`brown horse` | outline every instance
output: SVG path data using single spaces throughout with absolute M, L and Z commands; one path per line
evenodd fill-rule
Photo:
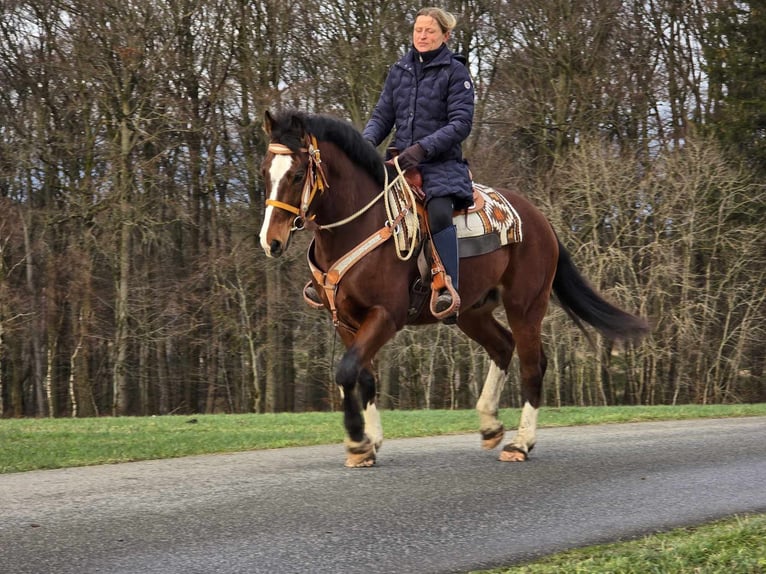
M 427 306 L 413 319 L 409 315 L 411 286 L 421 275 L 414 257 L 406 261 L 398 256 L 390 238 L 394 223 L 380 198 L 386 180 L 384 163 L 374 148 L 348 123 L 331 117 L 288 111 L 276 116 L 266 111 L 263 126 L 271 141 L 261 167 L 268 198 L 259 240 L 268 257 L 279 257 L 288 247 L 293 231 L 312 226 L 314 237 L 310 253 L 315 286 L 333 315 L 338 333 L 346 348 L 335 373 L 343 399 L 348 467 L 373 466 L 383 438 L 376 402 L 376 386 L 371 364 L 377 352 L 407 324 L 437 323 Z M 620 310 L 597 293 L 579 273 L 545 217 L 526 198 L 511 191 L 497 190 L 509 199 L 523 221 L 524 239 L 485 254 L 461 259 L 459 294 L 462 301 L 457 326 L 486 350 L 492 362 L 477 404 L 483 448 L 492 449 L 501 442 L 505 430 L 497 417 L 499 400 L 515 348 L 519 354 L 523 408 L 517 433 L 501 451 L 500 461 L 524 461 L 534 446 L 542 383 L 547 361 L 541 344 L 541 325 L 553 290 L 565 311 L 580 325 L 579 318 L 610 338 L 637 338 L 648 332 L 647 321 Z M 502 301 L 510 330 L 497 321 L 492 312 Z

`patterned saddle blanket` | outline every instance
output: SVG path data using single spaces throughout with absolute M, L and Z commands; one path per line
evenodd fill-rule
M 488 253 L 508 244 L 521 242 L 523 238 L 521 218 L 516 210 L 506 198 L 491 187 L 474 183 L 474 204 L 465 212 L 456 212 L 453 218 L 454 223 L 457 229 L 459 253 L 460 257 L 470 257 Z
M 505 197 L 491 187 L 473 183 L 473 205 L 466 211 L 456 211 L 453 216 L 453 222 L 457 229 L 459 258 L 464 258 L 477 256 L 491 252 L 511 243 L 519 243 L 523 240 L 522 221 L 517 211 Z M 421 273 L 410 288 L 410 306 L 408 310 L 408 321 L 414 321 L 421 314 L 431 293 L 431 268 L 430 245 L 418 254 L 418 267 Z M 425 216 L 424 209 L 421 203 L 418 210 Z

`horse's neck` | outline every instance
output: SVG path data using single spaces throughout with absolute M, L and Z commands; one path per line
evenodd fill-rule
M 335 259 L 345 254 L 370 235 L 384 226 L 386 221 L 385 205 L 382 196 L 366 210 L 365 209 L 383 190 L 362 170 L 348 162 L 328 171 L 329 187 L 320 199 L 316 215 L 316 222 L 320 229 L 314 234 L 318 251 L 328 258 Z M 321 227 L 344 221 L 342 225 L 325 229 Z
M 327 171 L 329 187 L 320 199 L 317 214 L 317 220 L 320 225 L 326 225 L 352 218 L 344 227 L 370 226 L 375 220 L 381 225 L 385 219 L 384 202 L 382 196 L 370 207 L 370 203 L 381 194 L 382 188 L 365 171 L 348 160 L 343 154 L 333 157 L 333 163 L 327 163 Z

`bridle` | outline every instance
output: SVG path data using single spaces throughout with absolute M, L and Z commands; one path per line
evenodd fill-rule
M 350 326 L 340 321 L 335 301 L 338 285 L 345 274 L 357 263 L 394 235 L 398 238 L 403 225 L 413 226 L 410 218 L 414 218 L 414 228 L 417 229 L 417 217 L 415 207 L 415 200 L 400 168 L 395 163 L 400 176 L 389 185 L 387 171 L 385 176 L 386 182 L 382 191 L 365 206 L 343 220 L 324 225 L 316 225 L 316 229 L 324 230 L 342 226 L 359 217 L 385 196 L 388 218 L 381 227 L 337 260 L 328 271 L 323 271 L 312 260 L 313 240 L 308 252 L 308 263 L 315 280 L 325 291 L 334 324 L 353 330 Z M 266 200 L 266 205 L 281 209 L 297 216 L 290 231 L 303 230 L 307 220 L 313 221 L 315 215 L 308 216 L 310 207 L 317 193 L 322 194 L 329 186 L 324 171 L 316 137 L 312 134 L 306 134 L 306 145 L 300 148 L 299 152 L 308 154 L 307 172 L 302 191 L 300 208 L 271 198 Z M 276 155 L 293 155 L 297 153 L 287 146 L 272 141 L 268 147 L 268 151 Z M 411 245 L 405 249 L 406 256 L 401 256 L 400 249 L 396 251 L 400 259 L 408 259 L 415 251 L 417 233 L 411 232 Z M 398 202 L 393 202 L 389 190 L 394 189 L 397 193 L 401 184 L 406 186 L 407 196 L 399 198 Z
M 316 138 L 313 134 L 306 134 L 306 146 L 300 148 L 299 152 L 308 154 L 307 171 L 302 190 L 300 208 L 280 201 L 266 198 L 266 205 L 275 207 L 296 215 L 291 231 L 304 229 L 306 220 L 312 220 L 314 216 L 308 216 L 309 209 L 317 193 L 321 194 L 329 188 L 322 164 L 321 157 Z M 293 155 L 295 152 L 287 146 L 273 142 L 268 145 L 268 151 L 276 155 Z
M 329 186 L 322 164 L 321 156 L 316 137 L 312 134 L 306 134 L 306 145 L 300 148 L 299 152 L 308 154 L 309 158 L 306 177 L 301 196 L 301 208 L 277 200 L 267 199 L 265 205 L 276 207 L 296 215 L 291 231 L 299 231 L 305 228 L 305 221 L 314 221 L 315 215 L 308 216 L 309 209 L 317 193 L 322 194 Z M 339 227 L 354 220 L 366 212 L 383 197 L 386 191 L 387 186 L 366 205 L 345 219 L 324 225 L 317 224 L 315 229 L 324 230 Z M 287 146 L 273 141 L 268 147 L 268 151 L 276 155 L 292 155 L 296 153 Z

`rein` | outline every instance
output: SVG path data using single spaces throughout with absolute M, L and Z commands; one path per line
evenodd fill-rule
M 405 261 L 410 259 L 417 249 L 419 234 L 419 222 L 415 196 L 407 180 L 403 171 L 399 165 L 398 156 L 392 160 L 398 175 L 390 184 L 388 180 L 388 170 L 385 170 L 385 180 L 384 189 L 387 214 L 390 222 L 396 218 L 395 213 L 398 213 L 401 218 L 400 229 L 394 229 L 394 239 L 396 246 L 396 252 L 399 259 Z
M 356 219 L 370 209 L 374 204 L 378 202 L 387 190 L 384 188 L 382 192 L 376 196 L 365 206 L 361 209 L 350 216 L 334 223 L 323 225 L 317 224 L 317 230 L 326 230 L 342 226 Z
M 416 250 L 417 242 L 418 222 L 414 196 L 397 162 L 394 161 L 398 176 L 390 184 L 386 169 L 384 189 L 362 208 L 345 219 L 326 225 L 316 224 L 317 230 L 326 230 L 342 226 L 358 218 L 384 197 L 386 210 L 388 218 L 383 227 L 369 236 L 335 262 L 331 269 L 326 272 L 318 268 L 312 260 L 313 240 L 309 248 L 308 259 L 309 267 L 316 282 L 324 289 L 335 327 L 341 325 L 335 301 L 338 285 L 342 277 L 359 261 L 393 236 L 395 240 L 397 256 L 403 260 L 409 259 Z M 316 138 L 313 134 L 308 134 L 306 146 L 298 150 L 309 155 L 306 178 L 302 190 L 300 208 L 277 200 L 267 199 L 266 205 L 282 209 L 297 216 L 290 231 L 304 230 L 306 220 L 313 221 L 316 215 L 308 216 L 309 209 L 317 194 L 322 194 L 329 186 L 322 165 L 321 157 Z M 273 142 L 268 145 L 268 151 L 277 155 L 293 155 L 295 152 L 283 144 Z M 344 327 L 353 331 L 353 327 L 343 323 Z
M 398 216 L 404 213 L 409 239 L 409 245 L 405 244 L 401 233 L 394 234 L 397 245 L 397 254 L 404 260 L 408 259 L 416 249 L 417 234 L 411 231 L 418 227 L 414 196 L 396 159 L 394 163 L 399 175 L 390 183 L 388 179 L 388 171 L 384 169 L 385 175 L 384 189 L 362 208 L 346 218 L 330 224 L 316 224 L 317 230 L 327 230 L 342 226 L 353 221 L 371 209 L 384 196 L 389 223 L 393 227 Z M 291 231 L 304 229 L 306 220 L 314 221 L 315 215 L 308 217 L 308 211 L 317 193 L 322 194 L 329 186 L 322 165 L 320 150 L 315 136 L 311 133 L 307 138 L 307 145 L 298 151 L 309 154 L 308 169 L 301 196 L 301 208 L 276 200 L 266 199 L 265 204 L 284 210 L 297 216 Z M 268 151 L 277 155 L 293 155 L 293 150 L 282 144 L 273 142 L 268 145 Z M 409 216 L 414 216 L 414 223 Z M 396 203 L 397 207 L 392 206 Z

